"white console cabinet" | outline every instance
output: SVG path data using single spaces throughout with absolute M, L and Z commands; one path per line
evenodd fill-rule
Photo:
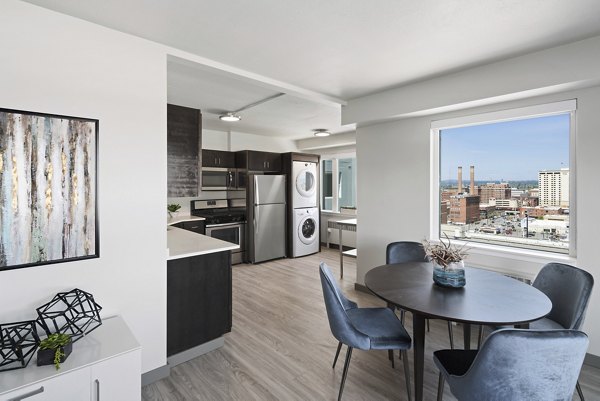
M 88 335 L 73 344 L 73 352 L 57 371 L 53 365 L 37 367 L 35 355 L 27 368 L 0 373 L 0 401 L 139 401 L 141 397 L 141 347 L 121 317 L 114 317 L 103 320 L 102 325 Z

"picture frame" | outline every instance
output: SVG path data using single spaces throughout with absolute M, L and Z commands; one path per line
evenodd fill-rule
M 98 148 L 99 120 L 95 119 L 0 108 L 0 271 L 95 258 L 99 257 L 98 194 Z

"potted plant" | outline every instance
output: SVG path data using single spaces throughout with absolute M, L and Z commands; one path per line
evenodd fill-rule
M 53 364 L 57 370 L 60 369 L 60 363 L 65 361 L 72 351 L 72 343 L 70 334 L 55 333 L 49 336 L 40 342 L 37 357 L 37 365 L 41 366 Z
M 168 204 L 167 207 L 168 212 L 170 217 L 172 218 L 177 216 L 179 209 L 181 209 L 181 205 L 177 204 Z
M 433 281 L 437 284 L 444 287 L 458 288 L 463 287 L 466 283 L 464 265 L 464 259 L 467 255 L 466 244 L 459 247 L 452 244 L 448 236 L 445 235 L 446 241 L 440 238 L 440 243 L 433 243 L 427 240 L 422 241 L 425 252 L 433 264 Z

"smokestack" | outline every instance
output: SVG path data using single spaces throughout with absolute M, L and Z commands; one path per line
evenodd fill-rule
M 474 166 L 470 166 L 470 195 L 475 195 L 475 189 L 474 176 L 475 178 L 474 170 Z
M 460 165 L 458 168 L 458 188 L 457 193 L 461 193 L 463 192 L 462 183 L 463 185 L 462 178 L 462 168 Z

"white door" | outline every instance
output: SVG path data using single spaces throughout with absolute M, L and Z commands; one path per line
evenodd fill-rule
M 93 365 L 91 368 L 91 401 L 141 401 L 141 350 L 135 350 Z

